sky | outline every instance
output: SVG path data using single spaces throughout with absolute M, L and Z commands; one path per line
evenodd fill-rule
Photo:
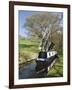
M 19 35 L 25 37 L 27 37 L 27 32 L 24 26 L 24 25 L 26 21 L 26 19 L 27 17 L 32 15 L 32 12 L 30 11 L 19 10 Z
M 23 37 L 27 37 L 28 36 L 27 31 L 24 26 L 25 22 L 26 22 L 26 18 L 33 15 L 34 14 L 38 13 L 38 11 L 31 11 L 19 10 L 19 12 L 18 16 L 19 14 L 18 18 L 19 22 L 18 20 L 19 24 L 18 27 L 19 25 L 19 35 Z

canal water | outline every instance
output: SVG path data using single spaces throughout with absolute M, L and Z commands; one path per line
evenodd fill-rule
M 39 73 L 37 73 L 35 69 L 36 65 L 36 63 L 34 59 L 33 61 L 29 62 L 26 64 L 21 65 L 19 69 L 19 79 L 23 79 L 36 78 L 42 78 L 43 76 L 43 78 L 47 76 L 47 73 L 43 72 Z

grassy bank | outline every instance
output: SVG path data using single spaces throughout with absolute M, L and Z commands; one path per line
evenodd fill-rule
M 61 55 L 60 54 L 59 58 L 54 65 L 50 70 L 48 73 L 48 77 L 62 77 L 63 75 L 63 56 Z
M 19 42 L 19 63 L 23 63 L 31 59 L 36 57 L 38 52 L 38 47 L 39 43 L 34 40 L 26 39 L 20 39 Z

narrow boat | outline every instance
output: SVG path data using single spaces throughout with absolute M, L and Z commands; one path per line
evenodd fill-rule
M 37 72 L 41 70 L 45 70 L 43 71 L 48 72 L 48 68 L 54 61 L 58 56 L 56 51 L 52 50 L 50 50 L 47 52 L 43 51 L 39 52 L 38 58 L 36 60 L 36 70 Z

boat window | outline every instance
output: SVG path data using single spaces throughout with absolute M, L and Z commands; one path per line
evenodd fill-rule
M 50 52 L 49 55 L 50 57 Z

